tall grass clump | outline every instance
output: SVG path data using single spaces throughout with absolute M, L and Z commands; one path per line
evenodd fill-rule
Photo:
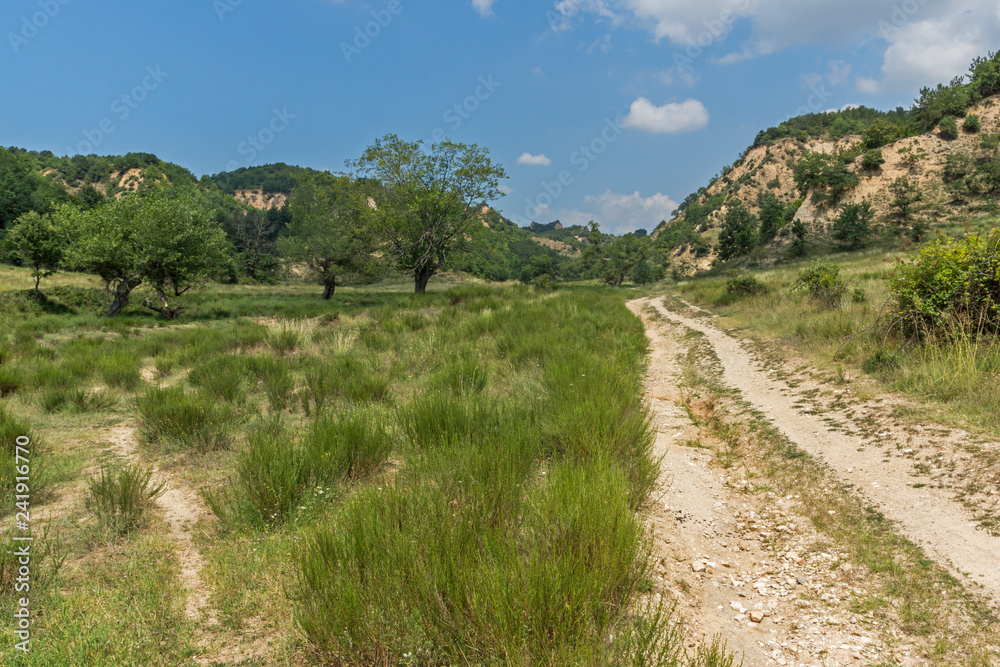
M 322 411 L 333 398 L 343 398 L 359 405 L 382 401 L 388 398 L 390 385 L 388 380 L 373 370 L 369 361 L 351 354 L 337 355 L 331 360 L 313 367 L 306 371 L 304 390 L 302 394 L 303 404 L 308 414 L 314 409 L 317 413 Z
M 279 354 L 288 354 L 298 349 L 312 341 L 315 333 L 315 323 L 301 320 L 280 320 L 275 327 L 270 327 L 264 337 L 265 344 Z
M 207 492 L 204 497 L 210 508 L 224 526 L 231 529 L 247 527 L 257 529 L 281 523 L 291 516 L 308 491 L 308 471 L 300 449 L 289 435 L 280 419 L 272 418 L 251 428 L 246 445 L 238 452 L 234 474 L 225 487 L 213 493 Z
M 165 486 L 163 482 L 157 484 L 153 482 L 153 471 L 136 462 L 121 462 L 113 464 L 109 463 L 102 466 L 98 474 L 88 481 L 88 494 L 85 501 L 86 507 L 94 513 L 102 526 L 118 535 L 124 535 L 142 526 L 146 520 L 156 498 L 163 493 Z
M 106 353 L 97 358 L 97 366 L 98 372 L 105 383 L 110 386 L 130 390 L 136 389 L 142 383 L 141 372 L 141 358 L 129 350 L 122 350 L 117 352 Z
M 6 364 L 0 366 L 0 398 L 4 398 L 21 390 L 25 384 L 25 376 L 23 371 L 17 367 Z
M 30 492 L 33 501 L 37 503 L 47 496 L 50 484 L 42 448 L 28 421 L 13 414 L 7 405 L 0 404 L 0 457 L 6 463 L 0 467 L 0 517 L 13 510 L 17 494 L 25 494 Z M 28 438 L 26 462 L 14 460 L 18 444 L 18 438 Z M 26 470 L 29 478 L 27 483 L 16 480 Z M 16 467 L 28 465 L 26 469 Z
M 307 637 L 328 663 L 340 665 L 401 664 L 617 664 L 677 665 L 678 647 L 664 649 L 664 642 L 676 641 L 662 615 L 649 626 L 627 612 L 648 570 L 648 542 L 635 508 L 644 500 L 656 471 L 650 456 L 652 435 L 640 388 L 646 343 L 641 323 L 629 314 L 619 296 L 597 291 L 567 290 L 549 296 L 523 290 L 451 292 L 454 309 L 500 295 L 507 299 L 492 306 L 506 314 L 493 320 L 497 351 L 507 363 L 497 370 L 517 378 L 509 395 L 487 394 L 483 367 L 462 354 L 431 378 L 431 388 L 395 410 L 404 462 L 391 483 L 378 488 L 361 484 L 330 523 L 315 530 L 301 556 L 296 617 Z
M 356 481 L 369 477 L 384 466 L 392 449 L 392 439 L 382 417 L 370 410 L 355 410 L 338 415 L 327 415 L 317 419 L 303 439 L 302 450 L 312 483 L 319 485 L 345 480 Z
M 203 393 L 188 393 L 181 387 L 155 388 L 151 387 L 138 394 L 134 400 L 134 407 L 139 419 L 139 431 L 146 443 L 155 444 L 178 445 L 183 448 L 207 451 L 228 446 L 232 439 L 237 420 L 231 408 L 216 399 Z
M 194 386 L 202 389 L 211 395 L 228 403 L 240 405 L 246 401 L 251 374 L 244 357 L 233 355 L 222 355 L 200 365 L 191 370 L 187 377 L 188 381 Z
M 295 388 L 295 380 L 292 374 L 290 364 L 283 358 L 276 358 L 266 354 L 246 357 L 243 360 L 252 376 L 261 383 L 272 411 L 278 414 L 288 408 Z

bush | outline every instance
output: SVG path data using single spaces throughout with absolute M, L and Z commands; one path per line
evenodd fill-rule
M 841 266 L 822 260 L 818 260 L 810 266 L 801 270 L 793 289 L 805 289 L 811 297 L 830 307 L 838 306 L 847 291 L 846 285 L 840 274 Z
M 384 466 L 392 449 L 392 440 L 382 420 L 369 411 L 353 411 L 337 416 L 327 416 L 317 420 L 303 440 L 302 446 L 304 460 L 312 485 L 323 485 L 345 480 L 356 481 L 372 475 Z
M 280 420 L 272 419 L 251 429 L 247 444 L 238 452 L 234 476 L 224 488 L 214 493 L 204 493 L 205 502 L 226 528 L 248 527 L 262 528 L 280 523 L 288 519 L 311 490 L 307 485 L 307 470 L 300 450 L 287 435 Z
M 865 358 L 862 365 L 863 370 L 867 373 L 874 374 L 884 373 L 896 369 L 899 365 L 899 359 L 898 355 L 884 348 L 880 348 L 870 355 Z
M 952 116 L 946 116 L 939 122 L 939 134 L 942 139 L 949 140 L 957 139 L 959 133 L 956 119 Z
M 23 372 L 19 369 L 8 365 L 4 365 L 0 367 L 0 398 L 4 398 L 19 391 L 24 386 L 25 380 Z
M 104 354 L 97 359 L 97 368 L 103 380 L 107 385 L 128 390 L 132 390 L 139 386 L 142 381 L 141 374 L 141 358 L 133 352 L 128 351 L 117 352 Z
M 201 393 L 189 394 L 181 387 L 150 388 L 136 397 L 134 406 L 139 418 L 139 432 L 147 443 L 173 443 L 202 451 L 206 451 L 225 447 L 230 443 L 236 420 L 230 408 L 226 404 L 221 404 L 214 398 Z
M 862 248 L 869 235 L 871 223 L 874 218 L 874 211 L 868 201 L 859 203 L 845 204 L 841 208 L 838 216 L 833 223 L 831 233 L 833 238 L 841 242 L 844 247 L 851 250 L 856 250 Z
M 727 271 L 726 294 L 735 297 L 755 296 L 756 295 L 765 293 L 769 290 L 766 285 L 762 283 L 753 276 L 748 274 L 744 274 L 736 270 Z
M 981 129 L 981 122 L 980 117 L 976 114 L 969 114 L 964 120 L 962 128 L 965 132 L 972 133 L 978 133 Z
M 862 168 L 869 171 L 873 171 L 881 167 L 886 162 L 881 149 L 875 149 L 865 152 L 862 161 Z
M 1000 329 L 1000 229 L 994 229 L 986 237 L 973 233 L 960 240 L 943 237 L 920 248 L 909 261 L 900 260 L 895 271 L 889 277 L 889 292 L 895 302 L 896 315 L 908 333 L 921 335 L 939 333 L 955 322 L 976 333 L 986 332 L 995 333 Z
M 30 463 L 30 479 L 28 485 L 34 501 L 38 502 L 48 491 L 48 479 L 44 459 L 39 457 L 40 449 L 28 421 L 14 416 L 5 405 L 0 404 L 0 457 L 5 463 L 0 468 L 0 516 L 14 509 L 15 493 L 22 493 L 15 477 L 19 475 L 15 467 L 15 456 L 18 437 L 26 437 L 29 441 L 27 457 Z
M 152 484 L 153 471 L 142 467 L 138 462 L 118 464 L 104 464 L 97 476 L 91 478 L 88 483 L 88 495 L 85 501 L 86 507 L 94 513 L 102 525 L 120 535 L 124 535 L 142 526 L 154 500 L 164 491 L 165 483 Z

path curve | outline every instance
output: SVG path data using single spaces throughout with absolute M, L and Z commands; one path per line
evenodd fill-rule
M 709 323 L 673 312 L 664 306 L 661 299 L 650 298 L 634 302 L 641 306 L 650 305 L 661 315 L 669 320 L 704 334 L 721 362 L 724 383 L 742 392 L 744 400 L 764 414 L 795 445 L 829 466 L 843 482 L 854 485 L 861 495 L 889 519 L 899 525 L 906 536 L 924 549 L 927 555 L 957 575 L 968 574 L 996 604 L 1000 604 L 1000 539 L 993 537 L 978 527 L 973 516 L 945 489 L 912 486 L 912 463 L 907 459 L 887 458 L 884 450 L 869 446 L 862 438 L 831 430 L 820 415 L 807 415 L 795 403 L 800 397 L 785 384 L 772 379 L 741 342 Z

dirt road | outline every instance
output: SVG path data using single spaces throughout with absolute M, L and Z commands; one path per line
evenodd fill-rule
M 721 362 L 723 382 L 742 393 L 742 398 L 767 416 L 792 442 L 828 467 L 896 524 L 931 557 L 967 582 L 975 581 L 986 595 L 1000 603 L 1000 540 L 977 527 L 971 512 L 946 489 L 932 489 L 916 482 L 913 453 L 922 447 L 910 437 L 904 447 L 887 424 L 877 443 L 857 430 L 832 428 L 822 414 L 808 414 L 801 397 L 804 392 L 770 376 L 740 342 L 702 319 L 671 312 L 657 298 L 631 301 L 629 308 L 644 321 L 652 348 L 646 389 L 657 429 L 656 451 L 665 461 L 650 520 L 658 562 L 659 583 L 664 594 L 683 602 L 680 612 L 689 628 L 708 637 L 719 633 L 751 665 L 840 665 L 891 662 L 898 664 L 934 664 L 920 657 L 908 637 L 887 637 L 885 629 L 852 612 L 849 602 L 865 588 L 865 573 L 837 567 L 842 555 L 835 552 L 802 516 L 795 516 L 793 497 L 739 493 L 739 474 L 713 465 L 713 449 L 688 415 L 699 407 L 683 400 L 678 388 L 679 356 L 686 353 L 684 335 L 689 329 L 703 333 Z

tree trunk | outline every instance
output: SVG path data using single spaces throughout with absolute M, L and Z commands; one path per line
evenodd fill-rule
M 162 308 L 155 307 L 148 298 L 144 302 L 145 307 L 161 314 L 165 319 L 172 320 L 177 318 L 184 310 L 182 307 L 175 308 L 171 308 L 163 291 L 158 289 L 157 294 L 159 299 L 162 304 Z
M 142 281 L 132 280 L 122 280 L 117 282 L 114 288 L 114 299 L 106 314 L 106 317 L 114 317 L 124 310 L 129 304 L 129 299 L 131 291 L 140 285 Z
M 324 283 L 324 289 L 322 299 L 326 301 L 330 301 L 335 292 L 336 286 L 335 282 L 331 282 L 329 283 Z
M 433 270 L 425 268 L 426 269 L 418 269 L 414 271 L 415 287 L 415 294 L 425 294 L 428 282 L 433 274 Z
M 40 280 L 41 276 L 39 273 L 36 277 L 35 292 L 35 296 L 36 300 L 41 301 L 40 284 Z

